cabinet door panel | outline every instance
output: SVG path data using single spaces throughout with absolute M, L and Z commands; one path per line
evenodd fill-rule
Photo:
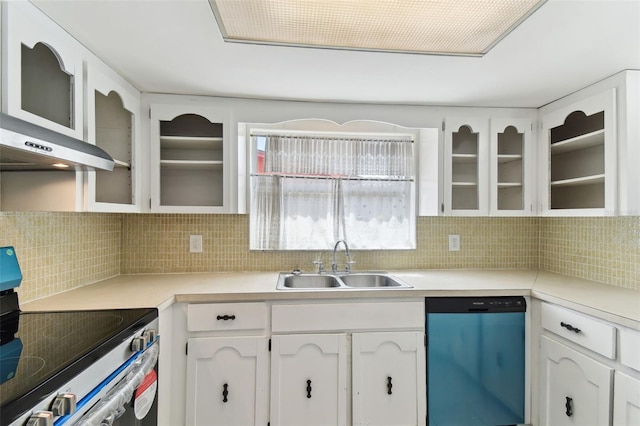
M 232 337 L 228 338 L 189 338 L 187 369 L 186 425 L 241 425 L 266 424 L 266 373 L 268 368 L 267 347 L 267 339 L 263 337 Z
M 640 425 L 640 381 L 624 374 L 617 372 L 615 374 L 614 399 L 614 426 L 627 426 Z
M 420 332 L 397 332 L 395 333 L 361 333 L 352 335 L 353 401 L 353 425 L 420 425 L 426 423 L 425 367 L 424 334 Z
M 540 425 L 559 426 L 567 425 L 598 426 L 610 424 L 611 412 L 610 402 L 611 392 L 612 369 L 596 361 L 542 335 L 541 340 L 540 392 Z
M 271 421 L 272 425 L 346 425 L 346 379 L 347 357 L 347 338 L 345 334 L 324 335 L 315 334 L 311 335 L 298 335 L 272 336 Z

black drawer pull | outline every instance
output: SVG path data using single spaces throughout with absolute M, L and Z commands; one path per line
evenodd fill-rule
M 579 328 L 575 327 L 570 324 L 563 322 L 560 323 L 561 327 L 565 328 L 570 331 L 572 331 L 576 333 L 580 333 L 581 331 Z
M 307 398 L 311 398 L 311 393 L 312 389 L 311 384 L 312 383 L 311 380 L 307 380 L 307 385 L 306 389 L 307 393 Z
M 392 394 L 392 379 L 389 375 L 389 377 L 387 377 L 387 394 L 390 395 Z
M 236 316 L 234 315 L 218 315 L 217 318 L 217 320 L 225 320 L 223 321 L 231 320 L 235 320 L 236 318 Z
M 573 414 L 573 403 L 572 405 L 573 399 L 569 397 L 566 397 L 566 401 L 565 406 L 566 409 L 565 414 L 569 417 L 571 417 Z
M 229 392 L 228 391 L 228 384 L 226 383 L 224 384 L 223 385 L 223 391 L 222 393 L 223 397 L 223 401 L 224 403 L 228 402 L 228 398 L 227 397 Z

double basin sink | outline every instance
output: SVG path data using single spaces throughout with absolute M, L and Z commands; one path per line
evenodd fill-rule
M 303 289 L 311 289 L 315 290 L 324 289 L 334 290 L 339 289 L 353 289 L 357 288 L 366 289 L 386 289 L 412 288 L 413 287 L 391 276 L 385 272 L 317 273 L 280 273 L 276 289 L 281 290 L 294 289 L 298 290 Z

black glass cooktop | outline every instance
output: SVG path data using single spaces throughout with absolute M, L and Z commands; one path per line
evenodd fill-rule
M 0 409 L 4 421 L 17 417 L 34 406 L 52 392 L 74 377 L 127 338 L 135 331 L 157 317 L 157 309 L 121 309 L 115 310 L 53 312 L 18 312 L 0 317 Z

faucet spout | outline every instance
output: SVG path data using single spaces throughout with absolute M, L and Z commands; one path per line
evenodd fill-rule
M 337 263 L 336 256 L 337 250 L 341 242 L 344 245 L 345 249 L 346 262 L 345 267 L 345 272 L 349 273 L 351 266 L 350 254 L 348 245 L 346 241 L 341 239 L 337 241 L 334 247 L 332 261 L 332 270 L 335 274 L 337 271 Z

